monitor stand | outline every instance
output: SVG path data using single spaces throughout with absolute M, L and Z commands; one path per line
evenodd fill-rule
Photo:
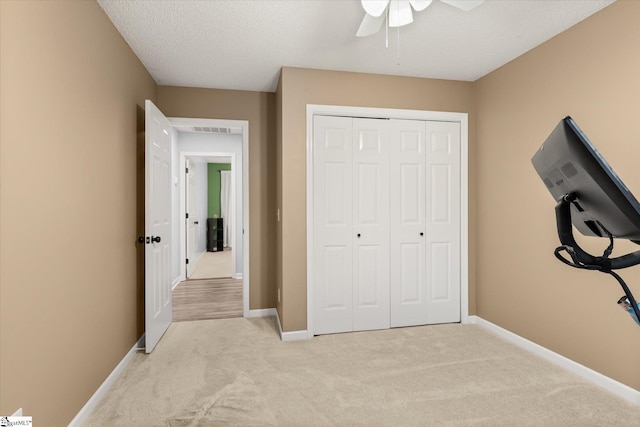
M 571 207 L 572 203 L 578 210 L 582 210 L 578 202 L 579 198 L 578 193 L 568 193 L 561 198 L 555 208 L 558 234 L 562 246 L 556 247 L 554 254 L 560 261 L 572 267 L 577 268 L 598 271 L 612 275 L 618 282 L 626 295 L 618 300 L 618 305 L 630 313 L 640 327 L 640 308 L 632 293 L 624 281 L 614 270 L 630 267 L 640 264 L 640 251 L 635 252 L 614 258 L 609 258 L 613 248 L 613 237 L 602 224 L 595 220 L 598 228 L 605 231 L 610 242 L 602 256 L 595 256 L 588 253 L 581 248 L 574 239 L 571 217 Z M 571 258 L 571 262 L 560 253 L 567 252 Z

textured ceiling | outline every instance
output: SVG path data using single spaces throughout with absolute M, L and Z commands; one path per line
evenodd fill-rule
M 464 12 L 436 0 L 424 11 L 414 13 L 414 23 L 400 29 L 399 40 L 397 29 L 389 29 L 389 47 L 385 49 L 385 31 L 366 38 L 354 37 L 364 14 L 359 0 L 297 0 L 135 1 L 98 0 L 98 2 L 159 85 L 167 85 L 275 92 L 281 66 L 287 66 L 469 81 L 474 81 L 579 22 L 610 4 L 614 0 L 527 0 L 523 1 L 489 0 L 470 12 Z

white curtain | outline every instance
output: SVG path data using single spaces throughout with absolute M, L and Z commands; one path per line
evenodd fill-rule
M 221 215 L 223 219 L 223 229 L 224 227 L 223 236 L 223 241 L 224 247 L 232 247 L 231 237 L 232 223 L 231 195 L 232 197 L 231 188 L 231 171 L 220 171 L 221 175 L 220 201 L 221 203 Z

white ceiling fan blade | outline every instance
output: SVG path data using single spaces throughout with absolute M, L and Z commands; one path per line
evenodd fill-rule
M 392 0 L 389 5 L 389 27 L 398 27 L 403 26 L 409 24 L 413 21 L 411 8 L 409 0 Z
M 372 16 L 366 13 L 356 34 L 357 37 L 365 37 L 377 33 L 380 29 L 385 19 L 385 15 L 383 14 L 377 17 Z
M 485 0 L 441 0 L 441 2 L 448 4 L 464 11 L 469 11 L 477 7 L 482 4 Z
M 374 17 L 382 16 L 386 8 L 390 1 L 391 0 L 361 0 L 362 7 L 363 7 L 366 13 Z
M 409 0 L 410 3 L 414 10 L 418 12 L 423 10 L 427 8 L 432 2 L 434 0 Z

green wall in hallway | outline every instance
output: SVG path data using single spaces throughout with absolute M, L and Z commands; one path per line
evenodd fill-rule
M 231 170 L 231 164 L 221 163 L 208 163 L 208 206 L 207 213 L 210 218 L 214 217 L 214 212 L 219 217 L 221 217 L 220 199 L 220 170 Z

